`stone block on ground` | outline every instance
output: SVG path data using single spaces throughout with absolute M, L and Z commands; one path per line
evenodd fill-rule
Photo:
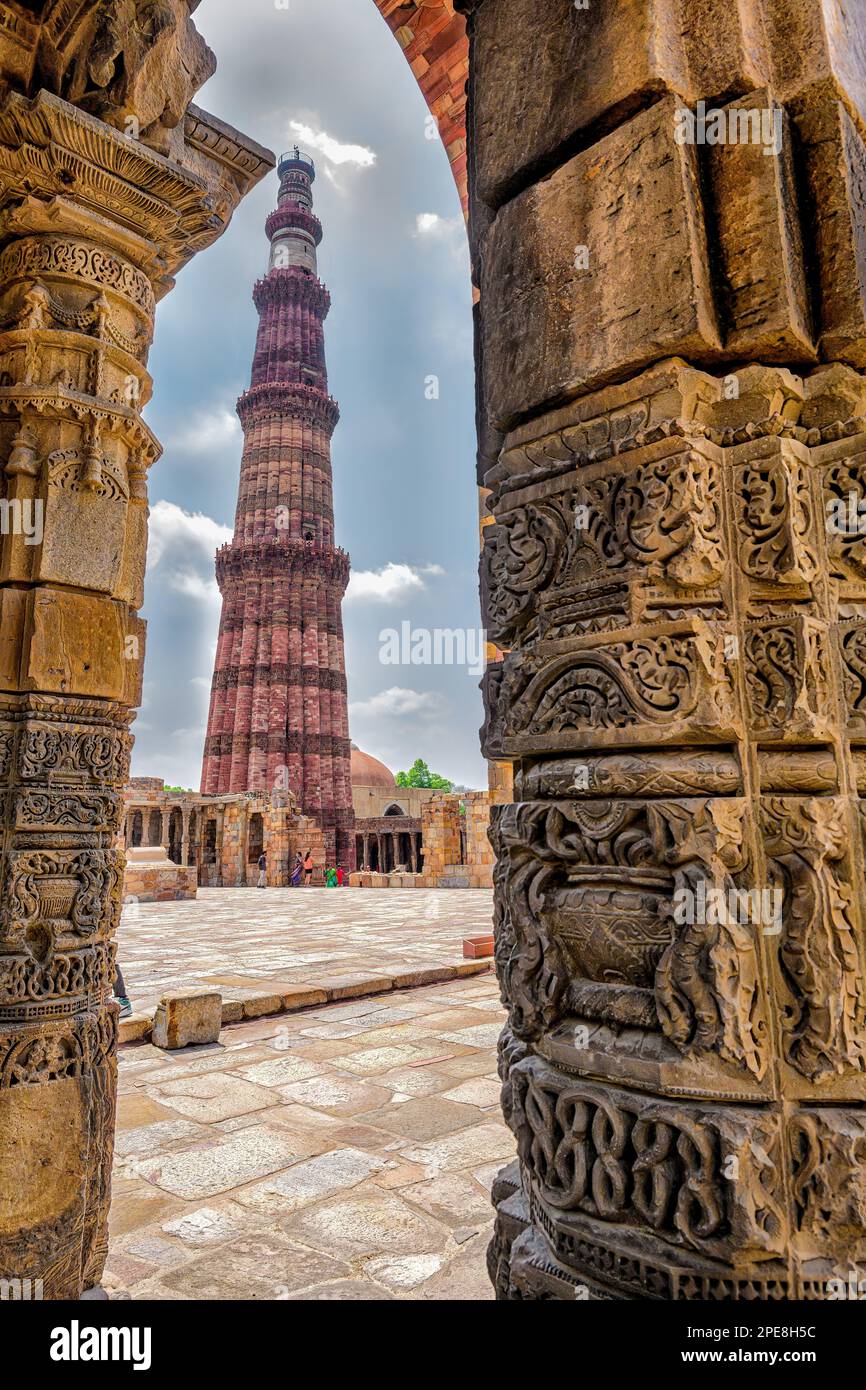
M 154 1017 L 152 1035 L 152 1045 L 168 1050 L 209 1043 L 218 1041 L 222 1022 L 222 997 L 218 991 L 203 989 L 194 989 L 183 991 L 169 992 L 163 995 Z
M 462 943 L 463 955 L 465 959 L 480 959 L 492 957 L 494 953 L 494 936 L 490 934 L 464 938 Z

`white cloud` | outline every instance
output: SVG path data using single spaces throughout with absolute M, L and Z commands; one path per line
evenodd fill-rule
M 413 566 L 390 562 L 379 570 L 361 571 L 352 572 L 345 597 L 345 602 L 377 602 L 392 605 L 402 602 L 410 596 L 426 590 L 425 576 L 440 576 L 445 573 L 440 565 Z
M 214 557 L 216 549 L 232 538 L 232 530 L 201 513 L 189 513 L 173 503 L 161 499 L 155 503 L 150 512 L 148 555 L 148 568 L 150 575 L 160 577 L 172 591 L 198 601 L 216 605 L 219 601 L 219 593 L 214 576 Z
M 441 694 L 434 692 L 421 692 L 406 688 L 392 687 L 362 701 L 349 703 L 349 715 L 362 718 L 367 717 L 379 719 L 415 716 L 433 716 L 441 713 L 448 707 L 448 702 Z
M 202 454 L 216 450 L 240 438 L 242 432 L 239 419 L 235 411 L 223 406 L 218 406 L 211 410 L 200 412 L 186 429 L 181 430 L 172 440 L 172 448 L 190 454 Z
M 428 236 L 440 239 L 451 239 L 458 235 L 462 242 L 465 238 L 465 222 L 461 213 L 452 218 L 444 218 L 436 213 L 427 212 L 416 215 L 416 236 Z
M 361 145 L 340 142 L 323 130 L 316 131 L 311 126 L 293 119 L 288 125 L 299 145 L 318 152 L 333 165 L 353 164 L 358 167 L 367 168 L 375 164 L 377 157 L 375 152 Z

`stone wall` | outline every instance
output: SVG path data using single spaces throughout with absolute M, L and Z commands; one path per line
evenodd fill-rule
M 488 836 L 491 803 L 488 792 L 477 792 L 442 795 L 427 803 L 422 810 L 423 887 L 491 887 L 494 857 Z
M 499 1046 L 504 1105 L 521 1157 L 494 1188 L 499 1215 L 489 1266 L 501 1298 L 704 1299 L 824 1298 L 829 1277 L 866 1273 L 866 1220 L 854 1192 L 866 1119 L 866 896 L 864 892 L 866 572 L 860 518 L 866 495 L 866 200 L 866 17 L 840 0 L 742 0 L 738 5 L 655 0 L 575 6 L 571 0 L 460 0 L 470 31 L 469 119 L 471 240 L 477 282 L 480 481 L 490 492 L 482 570 L 484 621 L 505 657 L 485 675 L 487 756 L 514 764 L 514 802 L 494 807 L 497 967 L 510 1019 Z M 712 127 L 696 124 L 702 100 L 714 114 Z
M 129 762 L 131 709 L 139 703 L 145 635 L 140 610 L 147 539 L 147 473 L 160 447 L 140 415 L 152 391 L 147 362 L 156 305 L 187 261 L 221 234 L 240 198 L 272 163 L 272 155 L 190 103 L 215 66 L 213 56 L 194 27 L 186 0 L 162 0 L 158 24 L 138 6 L 0 3 L 0 496 L 13 520 L 0 537 L 0 1017 L 0 1279 L 40 1279 L 45 1298 L 74 1298 L 99 1281 L 105 1257 L 115 1107 L 117 1006 L 111 1001 L 124 860 L 116 845 Z
M 191 866 L 191 881 L 206 887 L 255 886 L 258 879 L 258 857 L 263 849 L 266 855 L 268 885 L 287 886 L 297 853 L 311 849 L 315 867 L 313 882 L 323 882 L 326 853 L 323 830 L 310 818 L 299 813 L 289 795 L 256 793 L 209 796 L 196 793 L 166 791 L 161 779 L 134 778 L 124 793 L 125 815 L 121 847 L 132 848 L 138 843 L 160 845 L 177 865 Z M 154 880 L 154 891 L 169 893 L 168 875 L 163 871 L 161 883 Z M 140 896 L 133 886 L 128 865 L 124 894 Z M 141 886 L 148 871 L 137 867 L 134 880 Z M 148 836 L 152 816 L 160 834 L 154 839 Z

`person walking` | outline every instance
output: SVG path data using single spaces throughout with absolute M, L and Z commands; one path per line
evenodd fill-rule
M 267 860 L 264 850 L 259 857 L 258 862 L 258 868 L 259 872 L 258 877 L 257 887 L 263 889 L 267 886 L 266 872 L 267 868 Z
M 303 872 L 303 859 L 300 851 L 296 851 L 296 859 L 290 879 L 290 886 L 296 887 L 300 886 Z
M 120 1008 L 119 1019 L 124 1019 L 130 1017 L 132 1013 L 131 1003 L 126 991 L 126 987 L 119 963 L 115 968 L 114 997 Z
M 304 886 L 308 886 L 311 884 L 313 869 L 313 858 L 310 848 L 305 853 L 303 861 L 303 866 Z

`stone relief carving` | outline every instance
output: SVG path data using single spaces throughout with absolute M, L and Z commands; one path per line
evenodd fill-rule
M 714 1255 L 724 1254 L 734 1239 L 766 1254 L 782 1254 L 785 1234 L 778 1126 L 773 1119 L 730 1108 L 711 1115 L 694 1106 L 643 1097 L 564 1076 L 535 1056 L 515 1063 L 510 1075 L 514 1105 L 511 1123 L 517 1137 L 520 1160 L 531 1181 L 533 1194 L 560 1218 L 579 1211 L 597 1219 L 647 1228 L 663 1239 Z
M 790 1009 L 783 1017 L 784 1049 L 787 1060 L 798 1072 L 814 1081 L 831 1074 L 866 1070 L 866 1045 L 863 967 L 858 924 L 854 912 L 854 894 L 847 865 L 851 834 L 845 802 L 837 798 L 768 798 L 763 802 L 763 831 L 767 856 L 785 894 L 784 927 L 779 946 L 780 964 L 791 995 Z
M 812 537 L 814 530 L 814 515 L 807 473 L 803 467 L 794 461 L 775 456 L 741 466 L 734 473 L 736 523 L 739 536 L 739 560 L 743 569 L 751 578 L 775 584 L 800 584 L 812 582 L 818 571 L 818 560 Z
M 505 901 L 497 927 L 496 960 L 514 1034 L 530 1042 L 570 1013 L 580 1017 L 662 1031 L 681 1052 L 709 1052 L 761 1079 L 767 1066 L 765 1012 L 760 993 L 754 927 L 729 919 L 676 923 L 672 902 L 677 891 L 698 894 L 699 883 L 726 896 L 746 864 L 742 843 L 742 800 L 710 802 L 650 803 L 581 801 L 525 803 L 500 810 L 492 834 Z

